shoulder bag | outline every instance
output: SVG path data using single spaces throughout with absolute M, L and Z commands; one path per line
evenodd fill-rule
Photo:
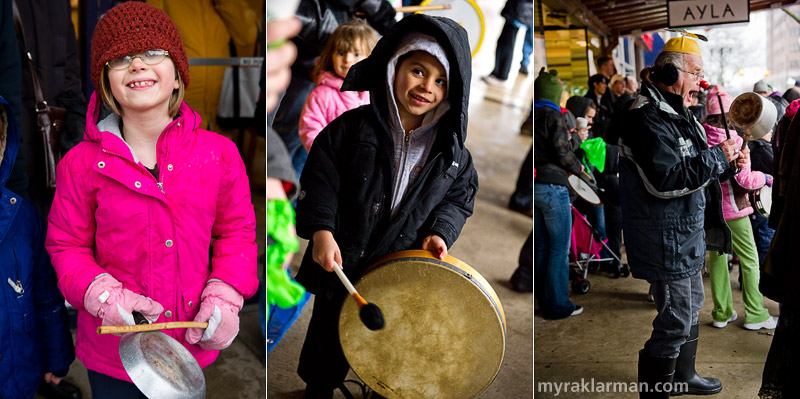
M 32 81 L 35 97 L 35 108 L 37 116 L 39 143 L 43 150 L 45 171 L 45 183 L 48 188 L 54 189 L 56 185 L 55 179 L 56 171 L 56 165 L 61 159 L 63 155 L 60 150 L 59 141 L 60 134 L 64 127 L 67 114 L 67 109 L 50 105 L 45 101 L 38 77 L 37 71 L 31 55 L 27 48 L 22 22 L 17 8 L 16 1 L 13 1 L 13 17 L 18 40 L 21 47 L 26 56 Z

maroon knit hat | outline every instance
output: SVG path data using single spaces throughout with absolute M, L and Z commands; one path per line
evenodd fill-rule
M 151 49 L 163 49 L 168 51 L 186 87 L 189 85 L 188 61 L 178 29 L 168 15 L 161 10 L 142 2 L 130 1 L 118 5 L 110 9 L 96 24 L 91 43 L 91 80 L 96 88 L 100 88 L 99 79 L 106 62 L 128 55 Z

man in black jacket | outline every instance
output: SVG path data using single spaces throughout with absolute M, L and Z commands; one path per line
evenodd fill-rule
M 609 120 L 613 111 L 613 103 L 609 89 L 609 79 L 601 74 L 595 74 L 590 77 L 588 83 L 589 88 L 584 97 L 591 99 L 595 102 L 596 110 L 596 114 L 593 120 L 592 133 L 593 137 L 603 137 Z
M 487 83 L 495 85 L 503 85 L 508 78 L 513 57 L 513 52 L 515 45 L 516 37 L 520 28 L 531 29 L 533 17 L 533 0 L 507 0 L 505 5 L 501 11 L 501 16 L 506 19 L 503 28 L 497 42 L 495 54 L 495 65 L 491 74 L 482 78 Z
M 704 67 L 698 44 L 685 36 L 668 40 L 650 72 L 650 82 L 643 82 L 640 93 L 627 112 L 619 129 L 620 197 L 628 262 L 634 277 L 648 280 L 653 287 L 658 314 L 653 322 L 653 333 L 639 354 L 639 381 L 646 383 L 648 388 L 639 393 L 641 398 L 669 398 L 669 386 L 690 394 L 713 394 L 722 390 L 721 382 L 713 378 L 704 378 L 697 375 L 694 366 L 699 328 L 698 314 L 704 299 L 701 271 L 706 249 L 705 236 L 710 250 L 730 250 L 731 235 L 722 218 L 720 177 L 732 174 L 731 162 L 738 158 L 737 165 L 744 166 L 744 157 L 740 157 L 734 140 L 728 140 L 709 149 L 704 132 L 692 114 L 684 106 L 692 94 L 698 91 Z
M 380 40 L 369 57 L 353 66 L 345 79 L 342 90 L 370 91 L 371 103 L 346 112 L 329 124 L 316 138 L 303 173 L 297 209 L 297 231 L 299 236 L 311 240 L 304 256 L 296 280 L 315 296 L 314 308 L 299 362 L 298 373 L 307 384 L 306 398 L 330 398 L 335 388 L 341 386 L 349 368 L 338 339 L 339 311 L 347 292 L 332 271 L 339 265 L 353 282 L 378 258 L 398 251 L 416 248 L 430 251 L 443 260 L 473 210 L 478 181 L 469 150 L 465 147 L 471 68 L 471 59 L 466 31 L 451 19 L 415 14 L 402 19 Z

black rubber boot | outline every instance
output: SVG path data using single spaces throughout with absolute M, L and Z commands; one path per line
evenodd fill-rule
M 697 374 L 695 368 L 695 360 L 698 343 L 699 329 L 699 324 L 695 324 L 691 326 L 689 339 L 681 346 L 679 356 L 677 360 L 673 385 L 675 389 L 671 396 L 679 396 L 684 394 L 693 395 L 709 395 L 719 393 L 722 389 L 722 385 L 720 379 L 702 377 Z M 688 390 L 685 389 L 685 385 L 680 383 L 688 383 Z
M 677 358 L 663 358 L 651 357 L 644 355 L 643 350 L 639 352 L 638 375 L 638 386 L 640 399 L 664 399 L 669 398 L 670 394 L 668 390 L 672 382 Z M 664 392 L 657 392 L 656 387 L 660 390 L 668 389 Z

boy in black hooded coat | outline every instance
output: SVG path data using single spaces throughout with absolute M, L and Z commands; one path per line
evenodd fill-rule
M 341 90 L 369 90 L 372 103 L 344 113 L 328 125 L 316 139 L 303 172 L 297 210 L 297 231 L 299 236 L 310 240 L 296 280 L 316 295 L 314 309 L 301 355 L 298 373 L 307 384 L 306 397 L 331 397 L 333 389 L 341 385 L 349 368 L 340 346 L 338 335 L 339 312 L 347 292 L 331 270 L 335 261 L 354 282 L 378 258 L 397 251 L 423 248 L 443 259 L 458 236 L 467 218 L 472 214 L 478 179 L 470 154 L 465 146 L 471 63 L 467 32 L 451 19 L 413 14 L 398 22 L 377 44 L 370 57 L 351 67 Z M 418 123 L 408 124 L 408 101 L 436 107 L 418 116 Z M 406 92 L 398 92 L 405 77 L 423 77 L 428 86 L 413 87 Z M 432 70 L 423 66 L 404 69 L 413 59 L 429 60 L 438 66 Z M 436 90 L 444 91 L 443 100 L 433 94 Z

